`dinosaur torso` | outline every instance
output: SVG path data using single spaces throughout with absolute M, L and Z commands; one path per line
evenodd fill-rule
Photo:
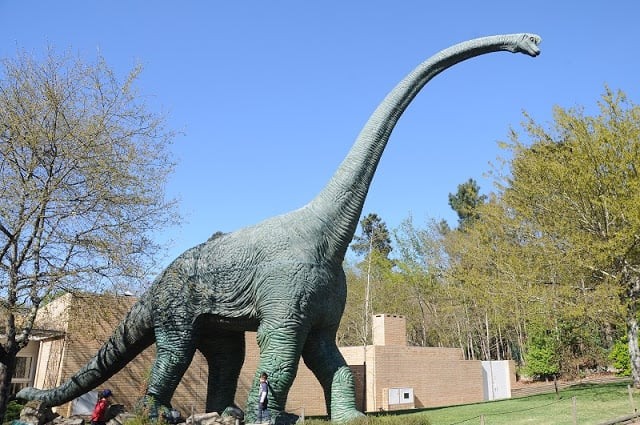
M 340 262 L 324 257 L 322 244 L 310 244 L 308 240 L 314 240 L 308 226 L 295 230 L 296 226 L 291 224 L 300 221 L 301 211 L 293 213 L 272 218 L 255 226 L 248 227 L 235 232 L 219 236 L 188 250 L 177 258 L 156 280 L 146 295 L 155 309 L 154 316 L 160 320 L 168 308 L 174 316 L 180 310 L 195 321 L 203 315 L 211 316 L 209 320 L 216 320 L 222 326 L 239 330 L 256 331 L 260 322 L 272 316 L 280 316 L 285 311 L 305 311 L 305 327 L 335 325 L 339 323 L 346 297 L 346 287 Z M 302 305 L 324 306 L 321 308 L 300 308 Z M 323 314 L 311 315 L 316 310 Z

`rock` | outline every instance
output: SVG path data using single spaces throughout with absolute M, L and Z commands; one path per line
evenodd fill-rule
M 79 416 L 71 416 L 71 417 L 64 419 L 66 418 L 59 418 L 62 419 L 58 421 L 54 421 L 55 424 L 64 425 L 83 425 L 86 423 L 84 418 Z
M 46 407 L 40 401 L 29 401 L 22 410 L 19 420 L 14 420 L 10 425 L 86 425 L 90 423 L 89 417 L 84 416 L 73 416 L 66 418 L 53 414 L 50 408 Z M 239 425 L 243 423 L 242 418 L 244 414 L 241 409 L 231 409 L 222 416 L 216 412 L 197 414 L 193 415 L 185 420 L 180 418 L 176 425 Z M 129 421 L 136 418 L 136 414 L 125 412 L 123 405 L 113 405 L 109 412 L 116 415 L 107 421 L 107 425 L 123 425 Z
M 19 421 L 26 424 L 33 425 L 42 425 L 55 419 L 58 416 L 52 412 L 51 408 L 46 406 L 40 401 L 33 401 L 33 400 L 26 403 L 21 412 Z
M 186 425 L 208 425 L 220 423 L 219 419 L 221 419 L 220 415 L 216 412 L 210 412 L 212 413 L 197 414 L 193 415 L 186 419 Z
M 110 404 L 108 408 L 106 415 L 107 422 L 121 414 L 126 413 L 124 406 L 125 405 L 119 404 Z
M 107 422 L 107 425 L 123 425 L 128 421 L 132 420 L 136 418 L 136 414 L 125 412 L 123 412 L 118 414 Z
M 221 416 L 216 412 L 200 414 L 193 415 L 186 419 L 186 425 L 236 425 L 240 423 L 240 419 L 232 416 Z

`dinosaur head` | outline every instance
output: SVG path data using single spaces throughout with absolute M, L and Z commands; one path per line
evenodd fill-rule
M 508 50 L 514 53 L 523 53 L 533 57 L 540 55 L 540 50 L 538 46 L 541 41 L 541 37 L 535 34 L 524 33 L 520 34 L 514 34 L 509 37 L 509 45 Z

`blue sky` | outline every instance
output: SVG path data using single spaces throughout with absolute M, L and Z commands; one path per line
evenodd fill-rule
M 0 0 L 1 32 L 0 57 L 13 56 L 18 48 L 39 54 L 49 46 L 72 51 L 91 61 L 99 52 L 122 77 L 139 62 L 145 67 L 138 86 L 153 109 L 169 111 L 169 127 L 182 132 L 171 148 L 179 164 L 167 185 L 168 196 L 177 197 L 185 222 L 178 228 L 158 231 L 158 239 L 174 241 L 166 260 L 207 239 L 215 231 L 229 232 L 305 205 L 324 186 L 347 152 L 365 121 L 387 92 L 416 65 L 446 47 L 468 39 L 502 33 L 533 32 L 542 36 L 542 54 L 536 58 L 498 52 L 473 59 L 444 72 L 427 85 L 404 115 L 395 129 L 372 184 L 363 213 L 376 212 L 392 230 L 411 214 L 418 225 L 442 217 L 455 226 L 457 218 L 448 205 L 448 195 L 469 178 L 476 178 L 485 194 L 493 189 L 484 176 L 500 153 L 496 142 L 507 139 L 510 126 L 519 129 L 524 109 L 538 122 L 551 124 L 552 106 L 582 106 L 592 112 L 606 85 L 626 92 L 634 103 L 640 103 L 640 56 L 638 52 L 640 3 L 633 1 L 439 1 L 238 1 L 68 1 L 56 2 Z

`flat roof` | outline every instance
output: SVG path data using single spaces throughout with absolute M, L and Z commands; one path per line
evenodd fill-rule
M 61 337 L 65 335 L 64 331 L 53 330 L 41 329 L 32 329 L 31 333 L 28 339 L 34 341 L 39 341 L 48 339 L 57 338 Z M 0 339 L 6 340 L 6 334 L 0 334 Z

